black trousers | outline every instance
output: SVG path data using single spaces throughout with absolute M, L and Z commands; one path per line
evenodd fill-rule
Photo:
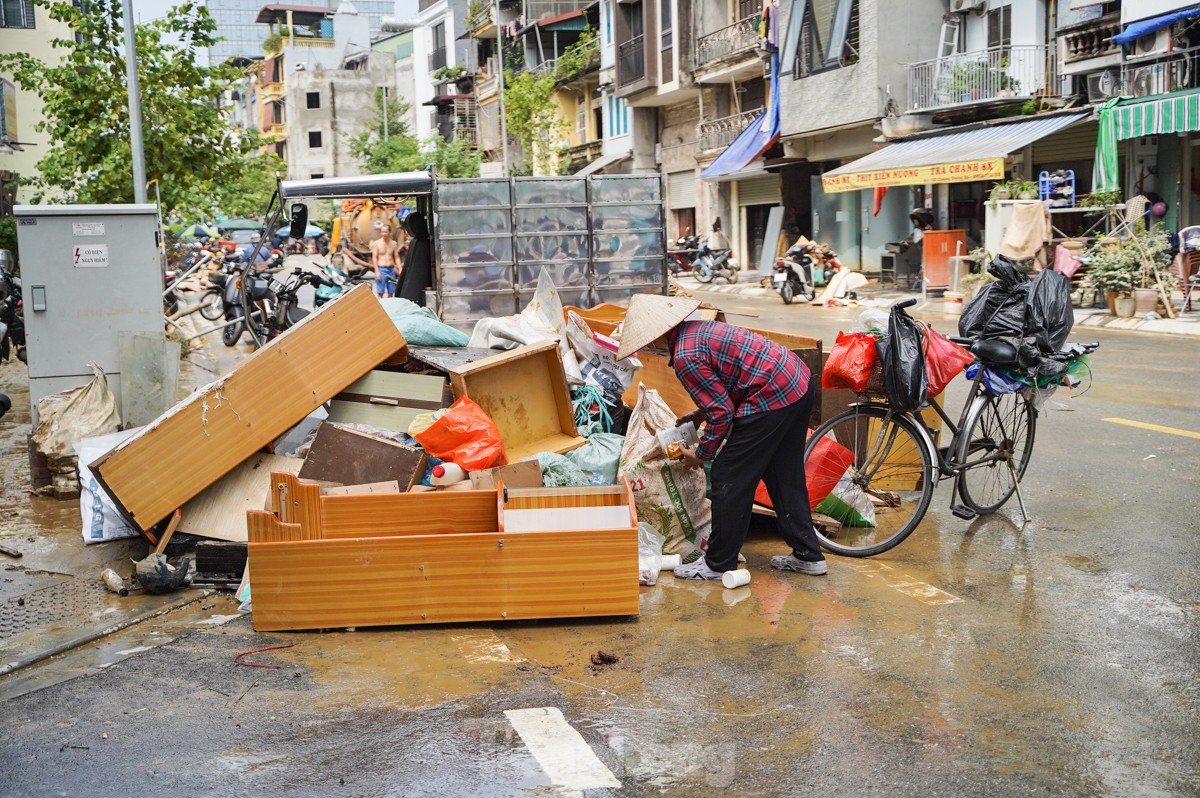
M 797 558 L 806 561 L 820 561 L 824 558 L 814 531 L 803 467 L 803 458 L 808 422 L 811 413 L 813 392 L 809 391 L 797 402 L 787 407 L 735 419 L 730 433 L 712 466 L 712 528 L 706 556 L 708 568 L 719 571 L 736 570 L 737 558 L 746 538 L 751 517 L 754 494 L 760 480 L 764 482 L 778 516 L 777 523 L 785 541 Z

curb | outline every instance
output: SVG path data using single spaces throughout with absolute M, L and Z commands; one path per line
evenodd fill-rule
M 34 653 L 10 662 L 0 664 L 0 677 L 7 674 L 107 636 L 139 623 L 146 621 L 207 598 L 218 591 L 204 588 L 198 595 L 185 596 L 169 604 L 119 622 L 114 625 L 90 631 L 40 652 Z

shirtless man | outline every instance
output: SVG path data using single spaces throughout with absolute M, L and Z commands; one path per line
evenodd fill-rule
M 374 286 L 376 295 L 382 297 L 393 297 L 398 281 L 398 244 L 389 236 L 389 228 L 381 225 L 378 229 L 378 238 L 371 243 L 371 265 L 374 271 Z

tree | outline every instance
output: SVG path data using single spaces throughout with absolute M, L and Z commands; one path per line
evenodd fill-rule
M 14 81 L 43 99 L 45 119 L 37 128 L 47 133 L 51 143 L 38 165 L 39 175 L 27 181 L 36 188 L 35 203 L 50 195 L 69 202 L 92 203 L 130 202 L 133 198 L 131 147 L 121 1 L 117 0 L 89 0 L 85 5 L 66 0 L 38 0 L 55 20 L 68 24 L 74 36 L 52 41 L 62 57 L 50 64 L 24 53 L 0 56 L 0 69 L 12 74 Z M 214 198 L 229 197 L 228 187 L 267 168 L 265 158 L 249 157 L 262 145 L 255 132 L 237 128 L 218 106 L 222 93 L 237 82 L 242 72 L 232 65 L 200 66 L 195 54 L 217 41 L 215 23 L 204 6 L 189 0 L 155 21 L 135 26 L 147 177 L 157 183 L 164 209 L 187 213 L 212 210 Z M 163 40 L 168 37 L 179 40 L 178 46 Z
M 433 135 L 421 143 L 410 134 L 404 118 L 409 106 L 404 100 L 390 96 L 385 98 L 382 89 L 377 89 L 372 123 L 368 129 L 346 140 L 352 156 L 361 162 L 365 171 L 370 174 L 424 170 L 432 166 L 443 177 L 479 177 L 479 157 L 462 141 L 446 142 L 441 136 Z

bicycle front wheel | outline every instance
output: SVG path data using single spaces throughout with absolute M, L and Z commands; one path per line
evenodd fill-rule
M 866 405 L 853 408 L 829 420 L 812 433 L 805 447 L 806 480 L 810 491 L 822 490 L 828 493 L 815 508 L 816 534 L 823 548 L 838 554 L 863 558 L 889 550 L 904 540 L 919 524 L 928 508 L 937 479 L 932 457 L 913 421 L 881 406 Z
M 1017 482 L 1024 474 L 1033 448 L 1036 424 L 1036 412 L 1031 402 L 1019 392 L 994 396 L 984 393 L 977 397 L 966 425 L 967 433 L 959 443 L 956 455 L 957 462 L 966 466 L 961 472 L 958 481 L 959 494 L 966 505 L 979 514 L 992 513 L 1005 503 L 1015 491 Z

